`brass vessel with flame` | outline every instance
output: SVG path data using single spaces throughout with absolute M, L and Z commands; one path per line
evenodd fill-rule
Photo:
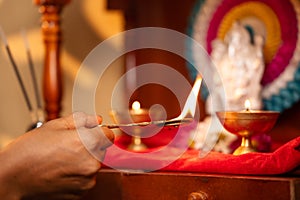
M 151 120 L 148 109 L 139 109 L 138 111 L 134 110 L 124 111 L 125 112 L 115 111 L 111 111 L 110 114 L 113 119 L 114 123 L 126 124 L 135 123 L 146 122 L 150 122 Z M 132 136 L 132 140 L 128 147 L 127 148 L 128 150 L 137 151 L 142 151 L 147 149 L 147 146 L 143 143 L 141 139 L 142 135 L 142 131 L 144 127 L 138 126 L 127 126 L 129 127 L 123 126 L 125 127 L 121 127 L 121 131 L 131 135 Z
M 242 137 L 242 141 L 240 146 L 234 151 L 233 155 L 238 155 L 242 154 L 256 151 L 251 144 L 251 138 L 253 135 L 266 133 L 272 129 L 276 122 L 280 112 L 272 111 L 250 110 L 248 109 L 243 111 L 226 111 L 216 112 L 218 118 L 226 130 L 240 137 Z

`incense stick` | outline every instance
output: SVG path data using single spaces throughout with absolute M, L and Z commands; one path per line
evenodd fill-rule
M 17 77 L 17 79 L 21 88 L 22 93 L 26 102 L 26 104 L 28 108 L 29 111 L 32 112 L 32 106 L 31 104 L 26 90 L 21 77 L 17 66 L 15 61 L 13 57 L 9 46 L 3 30 L 1 26 L 0 27 L 0 33 L 2 40 L 4 43 L 9 59 L 13 67 L 15 73 Z
M 36 76 L 35 70 L 34 69 L 34 65 L 32 59 L 30 48 L 27 36 L 25 30 L 22 30 L 21 33 L 23 38 L 24 44 L 26 51 L 28 61 L 31 77 L 33 84 L 36 101 L 37 105 L 38 111 L 40 111 L 42 110 L 42 106 L 40 98 Z M 40 118 L 43 118 L 39 112 L 37 112 L 37 115 L 38 119 L 43 121 L 44 120 Z

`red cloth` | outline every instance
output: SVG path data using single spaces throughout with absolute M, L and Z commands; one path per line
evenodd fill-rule
M 115 145 L 109 148 L 104 161 L 103 164 L 107 167 L 123 170 L 159 171 L 177 171 L 192 172 L 211 173 L 234 174 L 262 175 L 283 174 L 291 171 L 300 166 L 300 137 L 296 138 L 280 147 L 271 153 L 250 153 L 237 156 L 215 152 L 209 152 L 202 158 L 198 151 L 185 148 L 175 143 L 169 141 L 175 137 L 169 129 L 165 129 L 156 137 L 160 138 L 162 133 L 166 139 L 162 140 L 160 144 L 156 146 L 152 146 L 149 150 L 142 153 L 138 153 L 130 152 Z M 120 145 L 124 142 L 124 138 L 116 141 L 116 144 Z M 182 134 L 177 141 L 182 140 L 186 135 Z M 164 144 L 168 144 L 165 146 L 159 146 Z M 127 145 L 128 141 L 124 143 Z
M 200 172 L 216 173 L 237 174 L 251 174 L 256 175 L 279 174 L 283 174 L 292 171 L 300 166 L 300 136 L 282 146 L 278 149 L 272 153 L 250 153 L 237 156 L 230 154 L 223 154 L 215 152 L 210 152 L 206 157 L 202 158 L 196 157 L 199 153 L 195 151 L 189 150 L 184 153 L 181 157 L 171 164 L 163 169 L 172 171 L 177 170 L 181 171 Z

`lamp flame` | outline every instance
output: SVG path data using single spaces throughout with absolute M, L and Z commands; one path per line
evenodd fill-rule
M 181 113 L 177 118 L 180 119 L 184 118 L 189 114 L 192 116 L 190 117 L 194 117 L 196 109 L 198 95 L 199 93 L 202 81 L 202 78 L 199 74 L 196 79 L 192 89 L 189 95 Z
M 246 101 L 245 99 L 244 107 L 245 105 L 245 110 L 248 111 L 249 111 L 251 107 L 251 103 L 249 99 L 247 99 Z
M 136 111 L 139 110 L 140 110 L 141 106 L 139 102 L 140 101 L 134 101 L 132 104 L 132 109 Z

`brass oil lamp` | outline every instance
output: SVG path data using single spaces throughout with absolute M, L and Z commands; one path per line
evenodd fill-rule
M 252 110 L 248 107 L 246 107 L 246 101 L 245 103 L 246 109 L 241 111 L 226 111 L 216 112 L 218 118 L 226 130 L 242 138 L 241 145 L 234 151 L 233 155 L 238 155 L 242 154 L 257 151 L 253 147 L 251 143 L 251 137 L 255 135 L 260 134 L 266 133 L 272 129 L 276 122 L 280 113 L 275 111 Z

